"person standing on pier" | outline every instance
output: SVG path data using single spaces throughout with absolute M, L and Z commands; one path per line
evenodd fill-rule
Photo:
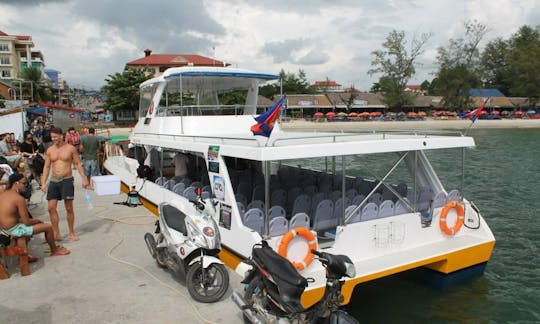
M 83 188 L 87 188 L 89 184 L 88 180 L 85 175 L 79 156 L 75 147 L 63 141 L 62 129 L 56 127 L 51 130 L 51 138 L 53 145 L 47 149 L 45 156 L 45 163 L 41 180 L 41 188 L 43 192 L 47 192 L 48 209 L 54 233 L 55 240 L 60 240 L 61 238 L 59 227 L 59 218 L 57 210 L 57 206 L 58 200 L 64 200 L 68 224 L 69 236 L 72 241 L 79 240 L 74 231 L 74 209 L 73 205 L 74 195 L 74 179 L 72 173 L 72 164 L 75 166 L 81 177 Z M 52 167 L 52 173 L 48 186 L 47 181 Z

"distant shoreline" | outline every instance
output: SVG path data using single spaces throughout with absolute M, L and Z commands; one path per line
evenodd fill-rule
M 314 122 L 302 120 L 295 120 L 279 124 L 283 130 L 296 131 L 311 131 L 315 130 L 320 131 L 342 131 L 349 132 L 379 130 L 464 130 L 469 128 L 471 124 L 471 120 L 440 120 L 429 119 L 421 121 L 358 121 L 336 122 Z M 540 119 L 503 119 L 499 120 L 477 120 L 472 127 L 472 129 L 497 129 L 520 128 L 540 128 Z

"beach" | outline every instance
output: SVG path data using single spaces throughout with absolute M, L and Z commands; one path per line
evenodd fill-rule
M 490 120 L 477 120 L 474 124 L 469 120 L 443 120 L 428 119 L 416 121 L 363 121 L 331 122 L 319 122 L 300 120 L 295 120 L 288 122 L 281 123 L 282 130 L 299 131 L 311 130 L 324 131 L 340 131 L 349 132 L 391 130 L 460 130 L 464 131 L 470 128 L 475 129 L 520 128 L 540 128 L 540 119 L 512 119 Z

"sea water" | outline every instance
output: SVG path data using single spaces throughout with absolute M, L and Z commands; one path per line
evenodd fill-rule
M 489 225 L 497 240 L 494 251 L 483 276 L 474 278 L 464 283 L 441 290 L 424 284 L 393 277 L 377 280 L 358 286 L 347 310 L 362 323 L 540 323 L 540 129 L 513 129 L 477 130 L 473 129 L 467 134 L 474 137 L 477 147 L 465 150 L 465 173 L 463 189 L 466 197 L 474 202 Z M 456 167 L 461 175 L 461 162 L 453 154 L 429 152 L 430 160 L 444 184 L 451 183 L 451 190 L 461 183 L 461 176 L 456 177 Z

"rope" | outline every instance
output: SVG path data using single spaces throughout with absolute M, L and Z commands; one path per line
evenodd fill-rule
M 108 257 L 117 262 L 140 270 L 156 281 L 161 285 L 176 293 L 187 300 L 197 316 L 202 322 L 212 324 L 217 323 L 203 317 L 203 316 L 192 301 L 190 297 L 183 293 L 175 287 L 168 284 L 159 279 L 153 274 L 139 265 L 117 258 L 112 253 L 123 244 L 124 238 L 116 229 L 114 226 L 117 223 L 128 225 L 133 225 L 137 226 L 144 225 L 151 225 L 155 223 L 154 217 L 150 215 L 140 215 L 126 216 L 117 218 L 102 216 L 100 214 L 107 210 L 107 208 L 100 206 L 93 207 L 104 208 L 95 214 L 96 217 L 113 222 L 112 229 L 117 236 L 119 241 L 110 248 L 108 252 Z M 147 217 L 152 217 L 152 220 L 148 222 L 127 222 L 126 219 L 141 218 L 145 218 Z

